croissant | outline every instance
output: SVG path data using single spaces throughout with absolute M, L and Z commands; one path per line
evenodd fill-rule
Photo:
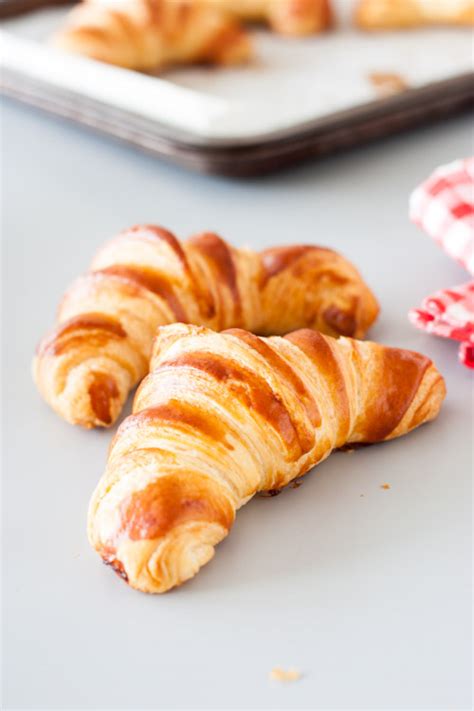
M 205 0 L 207 4 L 227 11 L 243 21 L 266 22 L 277 32 L 289 35 L 303 35 L 321 32 L 329 28 L 332 23 L 332 14 L 330 0 Z
M 362 29 L 373 30 L 397 28 L 407 28 L 428 25 L 474 25 L 474 0 L 359 0 L 356 12 L 356 22 Z
M 251 44 L 247 34 L 234 18 L 215 7 L 193 0 L 84 0 L 69 13 L 66 25 L 53 37 L 53 44 L 60 49 L 84 55 L 97 60 L 130 69 L 145 70 L 158 69 L 170 64 L 206 62 L 220 64 L 231 64 L 245 61 L 251 55 Z
M 132 415 L 123 422 L 111 445 L 107 468 L 91 500 L 88 522 L 89 540 L 97 552 L 133 587 L 146 592 L 163 592 L 194 576 L 214 555 L 214 547 L 229 533 L 237 509 L 258 492 L 280 489 L 347 443 L 373 443 L 398 437 L 437 416 L 445 393 L 444 380 L 429 359 L 417 353 L 344 338 L 336 340 L 311 330 L 300 330 L 282 337 L 260 338 L 238 328 L 218 334 L 202 327 L 177 324 L 160 328 L 154 347 L 151 372 L 139 386 Z
M 375 298 L 354 267 L 340 255 L 329 249 L 301 245 L 268 249 L 260 253 L 231 247 L 215 233 L 204 233 L 182 243 L 169 231 L 155 226 L 137 226 L 122 233 L 102 248 L 93 261 L 91 271 L 74 283 L 62 300 L 58 315 L 58 327 L 40 343 L 33 364 L 34 378 L 45 400 L 67 421 L 87 427 L 111 425 L 118 416 L 130 391 L 147 374 L 153 338 L 158 326 L 178 321 L 204 325 L 217 330 L 238 326 L 262 334 L 283 334 L 295 328 L 313 327 L 330 334 L 362 337 L 377 316 L 378 306 Z

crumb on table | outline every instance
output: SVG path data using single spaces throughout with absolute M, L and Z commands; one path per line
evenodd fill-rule
M 303 482 L 302 477 L 300 477 L 295 479 L 290 483 L 291 488 L 298 488 L 301 486 Z
M 390 484 L 386 483 L 385 483 L 383 484 L 382 484 L 380 488 L 387 490 L 391 488 Z
M 269 498 L 277 496 L 281 494 L 283 490 L 284 489 L 269 489 L 271 490 L 267 490 L 258 492 L 258 496 L 265 498 Z
M 400 93 L 408 89 L 408 85 L 404 79 L 400 75 L 393 73 L 374 72 L 369 74 L 368 78 L 374 88 L 376 93 L 379 98 L 383 98 Z
M 270 673 L 270 679 L 273 680 L 285 682 L 290 681 L 295 681 L 300 679 L 302 675 L 298 670 L 292 668 L 285 670 L 280 667 L 274 667 Z

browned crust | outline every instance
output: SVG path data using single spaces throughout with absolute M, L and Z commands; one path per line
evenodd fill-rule
M 128 335 L 118 320 L 105 314 L 90 312 L 74 316 L 61 324 L 39 344 L 37 352 L 39 356 L 46 355 L 60 355 L 82 343 L 95 344 L 99 347 L 112 339 L 124 339 Z
M 237 276 L 237 272 L 231 247 L 219 236 L 215 233 L 207 232 L 195 236 L 189 239 L 189 244 L 191 245 L 204 256 L 208 263 L 210 264 L 217 281 L 223 284 L 229 290 L 234 302 L 234 312 L 236 321 L 241 318 L 242 310 L 241 295 L 238 287 Z
M 289 246 L 270 248 L 261 252 L 260 255 L 263 269 L 262 274 L 261 285 L 262 289 L 268 281 L 282 272 L 292 268 L 297 262 L 309 253 L 315 254 L 319 252 L 322 254 L 335 254 L 332 250 L 321 247 L 302 245 Z
M 316 402 L 311 394 L 301 379 L 286 360 L 285 360 L 271 347 L 270 343 L 263 340 L 245 330 L 239 329 L 230 329 L 224 332 L 237 338 L 259 353 L 263 357 L 278 376 L 292 388 L 305 408 L 308 417 L 313 427 L 318 427 L 321 423 L 321 415 Z M 314 436 L 312 434 L 310 446 L 314 444 Z
M 183 268 L 187 272 L 189 272 L 189 265 L 181 243 L 172 232 L 160 226 L 149 224 L 142 225 L 136 225 L 121 233 L 121 236 L 129 236 L 148 239 L 150 238 L 165 242 L 172 250 L 180 262 Z
M 368 31 L 408 28 L 414 28 L 427 25 L 474 25 L 474 1 L 462 11 L 454 9 L 449 17 L 444 11 L 438 12 L 434 1 L 432 5 L 432 10 L 426 12 L 424 7 L 416 0 L 365 0 L 359 0 L 354 16 L 355 23 L 361 28 Z
M 216 415 L 210 412 L 203 412 L 202 408 L 177 400 L 171 400 L 166 403 L 155 407 L 147 408 L 127 418 L 119 429 L 121 434 L 131 429 L 139 428 L 143 425 L 152 423 L 157 426 L 170 424 L 174 427 L 181 428 L 188 432 L 195 433 L 208 438 L 214 442 L 221 442 L 229 449 L 234 449 L 227 441 L 228 429 Z
M 357 332 L 357 321 L 354 314 L 355 310 L 355 303 L 352 312 L 345 311 L 333 304 L 325 309 L 322 314 L 324 320 L 331 330 L 338 334 L 351 337 Z
M 426 421 L 433 409 L 432 407 L 433 399 L 441 399 L 445 396 L 446 390 L 444 379 L 440 374 L 437 378 L 435 378 L 427 391 L 422 401 L 413 412 L 409 423 L 407 423 L 407 428 L 412 429 L 422 422 Z M 438 394 L 441 390 L 442 395 Z
M 327 382 L 331 395 L 334 400 L 334 408 L 338 415 L 338 427 L 335 446 L 341 445 L 345 442 L 350 431 L 351 423 L 351 414 L 347 386 L 342 369 L 327 339 L 319 332 L 308 329 L 302 329 L 289 334 L 285 338 L 298 347 L 310 360 L 316 367 L 321 375 Z
M 149 268 L 132 265 L 127 265 L 117 264 L 97 271 L 96 274 L 107 274 L 124 279 L 148 290 L 165 300 L 174 315 L 176 320 L 180 322 L 187 322 L 188 318 L 185 310 L 177 296 L 170 280 L 167 276 Z
M 115 380 L 110 376 L 106 374 L 97 372 L 92 372 L 92 381 L 88 389 L 92 410 L 100 422 L 106 425 L 110 425 L 112 421 L 111 408 L 111 400 L 119 397 L 120 394 Z
M 243 58 L 250 54 L 251 48 L 249 39 L 247 33 L 236 23 L 226 24 L 216 34 L 213 39 L 203 49 L 200 61 L 221 64 L 232 63 L 237 53 Z
M 163 537 L 177 526 L 190 522 L 216 523 L 227 530 L 231 528 L 234 518 L 234 510 L 230 502 L 216 482 L 195 472 L 179 472 L 161 477 L 141 490 L 134 492 L 123 501 L 120 507 L 121 528 L 117 533 L 117 540 L 124 534 L 132 541 L 145 540 L 153 540 Z
M 379 361 L 375 370 L 376 380 L 368 391 L 372 396 L 363 414 L 363 421 L 365 434 L 364 441 L 369 442 L 375 442 L 384 440 L 392 433 L 399 424 L 410 406 L 417 393 L 424 375 L 427 370 L 432 363 L 430 359 L 418 353 L 395 348 L 382 347 L 373 355 Z M 355 342 L 355 351 L 357 354 L 357 343 Z M 363 369 L 362 363 L 359 367 Z
M 161 363 L 158 369 L 166 368 L 191 367 L 206 373 L 219 382 L 224 383 L 226 388 L 252 411 L 258 414 L 278 435 L 286 447 L 291 458 L 296 459 L 310 449 L 308 433 L 306 428 L 295 421 L 279 395 L 276 394 L 264 378 L 234 361 L 217 354 L 198 352 L 191 352 L 182 354 Z
M 287 0 L 284 2 L 280 2 L 278 6 L 279 12 L 272 11 L 271 16 L 271 23 L 276 31 L 286 34 L 302 35 L 322 32 L 328 29 L 332 26 L 334 20 L 330 0 Z

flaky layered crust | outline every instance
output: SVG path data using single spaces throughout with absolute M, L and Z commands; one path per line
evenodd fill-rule
M 332 450 L 348 443 L 374 443 L 400 436 L 437 416 L 446 391 L 443 379 L 429 359 L 417 353 L 344 338 L 336 340 L 311 330 L 300 330 L 283 337 L 259 338 L 239 328 L 219 334 L 201 327 L 178 324 L 161 328 L 155 342 L 151 372 L 138 389 L 132 415 L 121 425 L 111 447 L 107 468 L 91 500 L 88 525 L 90 542 L 106 562 L 133 587 L 146 592 L 163 592 L 191 578 L 214 554 L 214 546 L 228 534 L 237 510 L 257 492 L 279 489 L 327 457 Z
M 206 62 L 220 64 L 231 64 L 246 61 L 252 52 L 248 35 L 233 17 L 221 11 L 217 5 L 213 7 L 198 0 L 84 0 L 71 11 L 65 26 L 54 36 L 53 43 L 56 47 L 104 62 L 130 69 L 153 70 L 176 64 Z
M 377 302 L 357 271 L 345 258 L 329 249 L 302 245 L 269 249 L 259 253 L 244 249 L 234 249 L 215 233 L 203 233 L 183 243 L 165 229 L 154 226 L 139 226 L 123 232 L 100 250 L 93 262 L 91 270 L 68 290 L 59 308 L 57 328 L 39 344 L 33 367 L 35 380 L 45 400 L 67 421 L 87 427 L 111 425 L 119 414 L 130 391 L 147 373 L 152 341 L 158 326 L 178 322 L 198 324 L 219 330 L 238 326 L 260 334 L 282 334 L 299 327 L 312 327 L 329 334 L 363 337 L 379 312 Z
M 276 31 L 282 34 L 298 36 L 321 32 L 329 28 L 332 23 L 332 14 L 330 0 L 204 0 L 207 4 L 225 11 L 244 21 L 266 22 Z
M 356 12 L 356 22 L 362 29 L 373 30 L 418 27 L 425 25 L 474 25 L 474 0 L 359 0 Z

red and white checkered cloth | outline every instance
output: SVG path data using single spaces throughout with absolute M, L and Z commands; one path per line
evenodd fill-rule
M 449 255 L 461 263 L 470 273 L 474 275 L 474 157 L 463 160 L 458 160 L 437 169 L 428 180 L 421 184 L 412 194 L 410 201 L 410 218 L 440 244 Z
M 423 300 L 421 309 L 412 309 L 409 313 L 409 319 L 416 326 L 432 334 L 460 341 L 459 357 L 462 363 L 469 367 L 474 368 L 474 281 L 451 289 L 441 290 Z
M 447 253 L 462 264 L 470 273 L 474 275 L 474 157 L 463 160 L 459 160 L 437 169 L 430 178 L 414 191 L 410 200 L 410 218 L 443 246 Z M 460 341 L 459 360 L 468 367 L 474 368 L 474 281 L 454 288 L 441 290 L 423 300 L 421 308 L 409 311 L 409 318 L 412 323 L 426 332 Z

